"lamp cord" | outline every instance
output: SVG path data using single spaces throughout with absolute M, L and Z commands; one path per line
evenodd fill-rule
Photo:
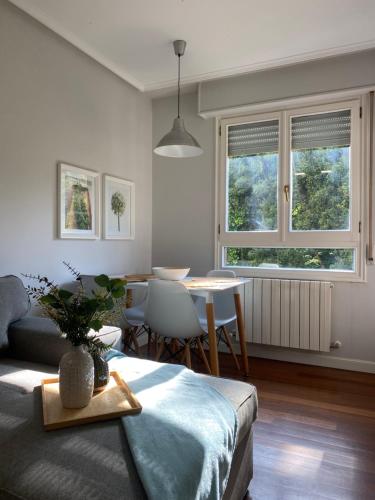
M 180 118 L 180 62 L 181 56 L 182 55 L 178 54 L 178 118 Z

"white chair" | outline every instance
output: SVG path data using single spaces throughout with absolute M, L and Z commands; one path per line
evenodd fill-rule
M 228 329 L 236 326 L 236 311 L 234 301 L 233 292 L 231 291 L 214 294 L 215 325 L 218 342 L 223 341 L 229 350 L 233 358 L 237 368 L 240 372 L 240 365 L 237 357 L 234 351 Z M 206 307 L 205 300 L 198 296 L 195 305 L 198 311 L 198 315 L 201 326 L 207 332 L 207 326 Z M 230 270 L 212 270 L 207 273 L 206 277 L 229 278 L 235 278 L 236 276 L 234 272 Z
M 145 319 L 151 330 L 159 336 L 159 345 L 156 357 L 157 362 L 164 352 L 168 351 L 171 359 L 175 358 L 182 353 L 182 362 L 186 362 L 187 366 L 191 369 L 191 358 L 190 347 L 193 342 L 196 343 L 203 361 L 209 373 L 211 372 L 201 341 L 201 337 L 206 333 L 202 328 L 200 324 L 196 308 L 190 294 L 181 283 L 163 280 L 151 280 L 149 283 L 149 291 L 145 315 Z
M 145 331 L 148 335 L 148 347 L 150 344 L 150 337 L 151 333 L 145 323 L 145 317 L 146 299 L 137 305 L 129 308 L 123 308 L 121 311 L 122 316 L 120 325 L 123 331 L 124 352 L 128 352 L 130 351 L 138 355 L 140 354 L 138 338 Z

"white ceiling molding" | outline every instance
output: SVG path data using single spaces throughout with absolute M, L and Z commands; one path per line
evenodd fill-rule
M 155 89 L 156 90 L 144 90 L 150 98 L 154 99 L 171 96 L 173 95 L 177 95 L 177 82 L 173 82 L 173 84 L 171 85 Z M 186 84 L 186 83 L 181 85 L 181 90 L 180 88 L 181 95 L 184 95 L 196 92 L 198 91 L 198 83 L 192 83 Z
M 184 85 L 196 84 L 205 81 L 223 78 L 270 69 L 275 69 L 283 66 L 287 66 L 304 62 L 357 52 L 370 49 L 375 47 L 375 39 L 365 42 L 315 51 L 305 53 L 297 54 L 280 59 L 274 59 L 252 64 L 199 74 L 181 79 L 181 83 Z M 144 92 L 156 91 L 162 89 L 170 89 L 176 85 L 176 80 L 155 82 L 144 85 Z
M 365 50 L 375 47 L 372 21 L 375 15 L 375 2 L 371 0 L 346 0 L 342 9 L 337 10 L 337 3 L 324 0 L 305 2 L 298 0 L 268 0 L 264 3 L 253 0 L 237 0 L 233 2 L 218 2 L 214 0 L 157 0 L 105 0 L 8 0 L 13 4 L 59 35 L 131 85 L 151 95 L 162 93 L 171 94 L 176 85 L 176 63 L 168 45 L 176 38 L 186 39 L 188 43 L 187 55 L 181 80 L 182 86 L 191 87 L 199 82 L 222 78 Z M 272 18 L 268 15 L 272 7 Z M 207 23 L 208 15 L 211 21 Z

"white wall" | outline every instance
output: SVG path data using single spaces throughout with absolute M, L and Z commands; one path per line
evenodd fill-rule
M 198 158 L 177 160 L 153 155 L 153 266 L 175 266 L 190 267 L 193 274 L 200 275 L 213 267 L 214 255 L 213 227 L 214 223 L 214 129 L 213 120 L 205 121 L 197 116 L 196 94 L 182 95 L 182 112 L 186 128 L 198 139 L 205 153 Z M 153 128 L 154 146 L 170 129 L 176 114 L 176 97 L 153 100 Z
M 185 160 L 161 159 L 154 155 L 153 164 L 153 265 L 192 265 L 192 275 L 204 274 L 214 266 L 214 171 L 215 167 L 214 150 L 214 119 L 204 120 L 197 116 L 197 94 L 183 95 L 184 103 L 183 114 L 186 119 L 189 131 L 200 141 L 205 153 L 201 158 Z M 343 347 L 328 354 L 323 354 L 253 345 L 249 345 L 249 353 L 258 356 L 291 361 L 375 372 L 375 266 L 368 266 L 367 273 L 368 283 L 336 283 L 333 292 L 333 340 L 340 340 Z M 176 98 L 174 96 L 153 100 L 154 145 L 170 127 L 175 113 Z
M 374 85 L 375 81 L 375 49 L 312 61 L 220 79 L 201 82 L 200 87 L 199 112 L 204 113 L 225 109 L 290 98 L 300 97 L 333 91 L 338 89 L 343 90 Z
M 151 264 L 152 142 L 152 109 L 150 100 L 74 47 L 4 0 L 0 0 L 0 274 L 43 273 L 59 281 L 71 278 L 62 265 L 62 260 L 69 260 L 83 273 L 148 272 Z M 58 240 L 56 234 L 57 160 L 67 162 L 134 181 L 136 185 L 136 237 L 134 241 L 75 240 Z

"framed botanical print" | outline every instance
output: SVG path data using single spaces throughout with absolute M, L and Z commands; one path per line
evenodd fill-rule
M 96 239 L 100 237 L 100 175 L 96 172 L 64 163 L 58 163 L 58 237 L 68 239 Z
M 104 175 L 103 190 L 103 237 L 106 239 L 118 239 L 122 240 L 129 239 L 134 239 L 135 235 L 135 185 L 133 182 L 107 175 Z

